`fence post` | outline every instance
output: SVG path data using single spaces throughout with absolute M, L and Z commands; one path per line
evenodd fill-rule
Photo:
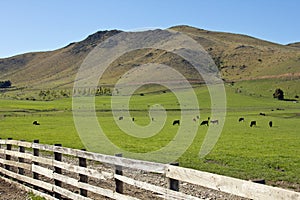
M 169 178 L 169 188 L 170 190 L 179 191 L 179 181 L 175 179 Z M 179 166 L 179 163 L 177 162 L 173 162 L 175 163 L 170 163 L 170 165 L 177 166 Z
M 33 148 L 33 156 L 34 156 L 38 157 L 39 155 L 39 149 Z M 33 174 L 33 179 L 39 179 L 39 174 L 34 172 L 33 172 L 32 176 Z M 39 143 L 39 140 L 34 140 L 33 143 Z M 37 162 L 33 162 L 34 165 L 39 165 L 39 163 Z M 38 187 L 36 186 L 34 186 L 34 189 L 38 189 Z
M 11 144 L 7 144 L 6 150 L 10 151 L 11 149 L 12 151 L 12 145 Z M 6 155 L 5 158 L 7 160 L 11 160 L 11 155 Z M 5 168 L 6 170 L 10 170 L 10 165 L 7 165 L 6 163 Z M 12 140 L 12 138 L 8 138 L 8 140 Z
M 117 179 L 115 179 L 116 188 L 116 192 L 123 194 L 123 182 Z M 116 165 L 115 168 L 115 174 L 119 175 L 123 175 L 122 166 L 120 166 Z M 122 157 L 122 155 L 120 152 L 119 154 L 115 154 L 116 157 Z
M 87 165 L 87 161 L 86 158 L 83 158 L 79 157 L 79 166 L 81 167 L 85 167 L 86 169 Z M 79 174 L 79 182 L 88 183 L 88 177 L 87 175 Z M 87 197 L 87 190 L 80 188 L 80 195 L 86 197 Z M 84 149 L 82 149 L 82 151 L 87 151 Z
M 2 163 L 0 163 L 0 167 L 2 167 Z M 0 145 L 0 150 L 1 148 L 1 143 Z M 0 140 L 2 139 L 1 137 Z M 1 176 L 1 172 L 0 174 Z
M 3 165 L 4 164 L 0 163 L 0 167 L 3 167 Z M 0 145 L 0 150 L 1 148 L 1 143 Z M 0 173 L 1 176 L 3 174 L 1 173 Z M 1 137 L 0 140 L 2 139 Z
M 60 153 L 54 152 L 54 159 L 57 161 L 62 161 L 62 154 Z M 54 172 L 58 174 L 62 174 L 62 169 L 58 167 L 54 167 Z M 54 179 L 54 182 L 55 186 L 61 187 L 62 186 L 62 182 L 58 180 Z M 55 198 L 61 199 L 61 194 L 55 192 L 54 197 L 55 195 Z M 63 145 L 59 144 L 54 144 L 54 146 L 58 146 L 60 147 Z
M 25 153 L 25 147 L 21 146 L 19 146 L 19 152 L 21 153 Z M 18 173 L 22 175 L 24 175 L 24 169 L 20 167 L 18 169 Z M 19 157 L 18 160 L 20 163 L 24 163 L 24 158 Z M 20 140 L 23 141 L 25 140 Z M 20 180 L 19 182 L 21 182 Z
M 4 168 L 4 167 L 3 163 L 0 163 L 0 167 Z M 0 148 L 1 150 L 2 146 L 0 143 Z M 3 175 L 0 171 L 0 175 L 2 175 L 3 177 Z M 1 138 L 0 138 L 1 141 L 3 139 Z M 4 155 L 4 154 L 3 153 L 3 155 Z

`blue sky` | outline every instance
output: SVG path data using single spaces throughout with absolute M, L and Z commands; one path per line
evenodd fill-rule
M 144 0 L 87 0 L 83 1 L 75 0 L 0 0 L 0 58 L 11 56 L 26 52 L 51 50 L 59 48 L 75 41 L 80 41 L 96 31 L 113 29 L 128 30 L 138 29 L 150 27 L 163 28 L 184 24 L 210 30 L 221 31 L 246 34 L 255 37 L 278 43 L 285 44 L 300 41 L 300 32 L 299 15 L 300 1 L 296 0 L 210 0 L 203 1 L 201 0 L 154 0 L 150 1 Z

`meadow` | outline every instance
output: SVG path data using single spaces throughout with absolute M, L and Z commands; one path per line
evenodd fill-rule
M 266 179 L 268 184 L 290 187 L 299 190 L 300 182 L 300 108 L 299 104 L 291 101 L 280 101 L 272 98 L 272 92 L 268 85 L 258 92 L 253 82 L 245 82 L 232 85 L 226 85 L 227 109 L 225 124 L 220 137 L 213 150 L 205 158 L 199 158 L 199 151 L 208 127 L 204 126 L 199 126 L 197 134 L 191 145 L 178 160 L 181 166 L 192 168 L 244 179 L 252 179 L 261 178 Z M 66 147 L 76 148 L 80 149 L 85 148 L 78 135 L 74 124 L 72 110 L 72 98 L 64 98 L 51 101 L 35 101 L 0 99 L 0 137 L 31 141 L 39 139 L 40 143 L 53 144 L 59 143 Z M 135 123 L 146 126 L 151 120 L 148 115 L 148 108 L 154 104 L 161 104 L 167 111 L 168 116 L 162 130 L 157 134 L 148 138 L 137 138 L 123 133 L 117 125 L 110 111 L 111 96 L 97 96 L 95 102 L 98 120 L 107 136 L 115 145 L 128 151 L 137 152 L 145 152 L 152 151 L 162 148 L 172 140 L 179 127 L 171 125 L 174 119 L 180 119 L 180 109 L 178 101 L 173 93 L 160 91 L 131 97 L 130 104 L 131 116 L 135 117 Z M 200 108 L 200 122 L 210 116 L 210 98 L 206 87 L 201 86 L 195 88 Z M 257 126 L 250 128 L 249 124 L 251 120 L 257 120 Z M 38 126 L 31 125 L 35 119 L 42 125 Z M 239 117 L 244 117 L 246 122 L 238 122 Z M 273 128 L 268 127 L 268 121 L 273 121 Z M 236 88 L 243 88 L 241 93 L 237 92 Z M 266 116 L 259 115 L 262 111 Z M 209 126 L 218 126 L 216 123 Z M 124 119 L 125 122 L 132 119 Z M 199 125 L 199 119 L 195 124 Z

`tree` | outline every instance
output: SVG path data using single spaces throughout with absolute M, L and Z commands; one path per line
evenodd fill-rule
M 9 80 L 5 81 L 0 81 L 0 88 L 7 88 L 11 87 L 11 81 Z
M 279 88 L 275 90 L 275 93 L 273 93 L 273 98 L 277 98 L 279 100 L 284 100 L 284 94 L 283 90 L 282 90 Z

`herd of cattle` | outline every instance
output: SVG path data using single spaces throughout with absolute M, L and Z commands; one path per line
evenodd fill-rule
M 218 119 L 210 120 L 210 117 L 207 118 L 209 119 L 201 121 L 200 126 L 204 125 L 209 126 L 209 123 L 214 124 L 219 124 L 219 120 Z M 257 124 L 257 122 L 253 120 L 254 121 L 250 121 L 250 127 L 256 126 Z M 173 121 L 173 125 L 180 125 L 180 119 L 179 121 L 178 119 Z M 238 122 L 244 122 L 245 120 L 245 118 L 244 117 L 240 117 L 238 120 Z M 268 122 L 269 127 L 273 127 L 273 122 L 271 121 Z M 263 116 L 267 116 L 266 115 L 265 113 L 259 113 L 259 115 Z M 199 120 L 199 116 L 197 116 L 197 120 L 196 118 L 193 118 L 193 121 L 197 121 L 198 118 Z
M 201 121 L 200 126 L 204 125 L 209 126 L 209 123 L 214 124 L 219 124 L 219 120 L 218 119 L 210 120 L 210 117 L 207 118 L 209 119 Z M 180 125 L 180 120 L 177 119 L 173 121 L 173 125 Z M 255 121 L 250 121 L 250 127 L 256 126 L 257 124 L 257 122 Z M 244 117 L 240 117 L 238 120 L 238 122 L 244 122 L 245 120 L 245 118 Z M 195 122 L 201 118 L 198 115 L 195 119 L 194 117 L 193 120 Z M 37 121 L 33 121 L 33 125 L 39 125 L 41 124 Z M 273 122 L 271 121 L 270 120 L 268 124 L 270 126 L 268 127 L 272 127 L 273 126 Z M 263 116 L 267 116 L 266 115 L 265 113 L 259 113 L 259 115 Z M 117 119 L 122 120 L 125 118 L 122 116 L 121 116 Z M 132 121 L 135 121 L 135 119 L 133 116 Z M 150 118 L 152 119 L 153 122 L 154 120 L 154 118 Z
M 201 121 L 200 126 L 204 125 L 209 126 L 209 124 L 219 124 L 219 120 L 217 119 L 211 120 L 209 116 L 207 120 L 205 120 Z M 178 119 L 175 120 L 174 119 L 172 125 L 180 125 L 180 120 Z M 257 124 L 257 122 L 255 121 L 250 121 L 250 127 L 256 126 Z M 244 117 L 240 117 L 238 120 L 238 122 L 245 122 L 245 118 Z M 197 118 L 193 118 L 193 121 L 196 122 L 201 118 L 198 116 L 195 117 Z M 268 124 L 270 126 L 268 127 L 272 127 L 273 126 L 273 122 L 271 121 L 270 120 Z M 259 115 L 263 116 L 267 116 L 266 115 L 265 113 L 259 113 Z M 120 119 L 118 120 L 122 120 L 125 118 L 122 116 L 118 118 Z M 136 120 L 134 119 L 136 118 L 132 118 L 132 121 Z M 152 118 L 152 121 L 154 121 L 154 118 Z

